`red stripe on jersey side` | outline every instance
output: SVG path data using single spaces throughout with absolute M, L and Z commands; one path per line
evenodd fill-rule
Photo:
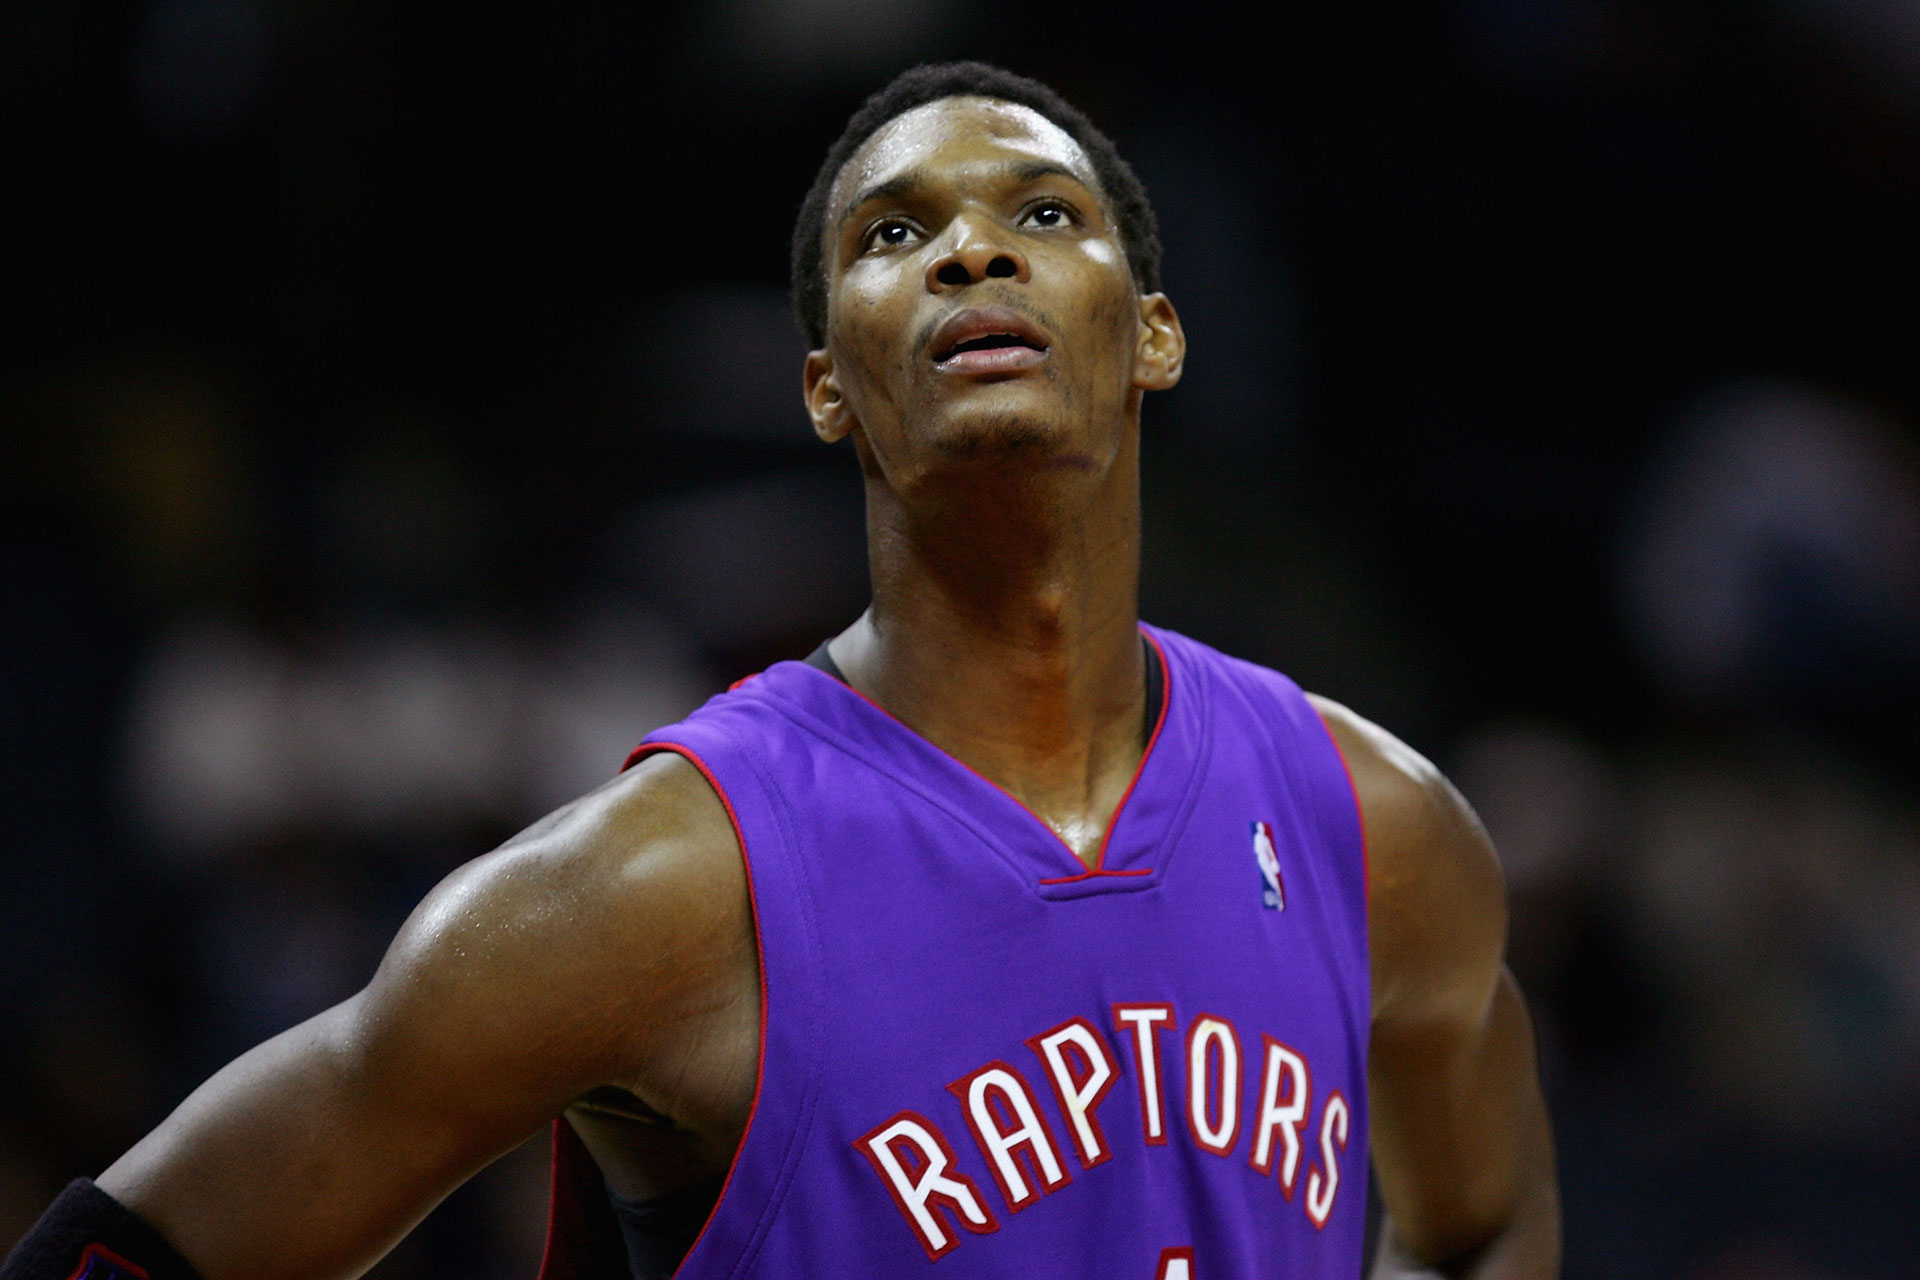
M 1333 747 L 1347 777 L 1352 795 L 1359 829 L 1363 870 L 1363 901 L 1370 911 L 1370 856 L 1368 850 L 1365 813 L 1351 766 L 1332 729 L 1325 717 L 1314 708 L 1321 725 Z
M 651 754 L 671 752 L 685 759 L 696 768 L 722 803 L 736 838 L 747 875 L 750 903 L 754 926 L 761 1006 L 755 1089 L 745 1128 L 714 1206 L 685 1257 L 693 1257 L 718 1213 L 748 1145 L 760 1107 L 765 1076 L 769 1008 L 765 961 L 765 943 L 762 935 L 757 890 L 752 873 L 751 855 L 735 808 L 725 789 L 704 760 L 690 748 L 673 742 L 644 743 L 630 755 L 627 768 Z

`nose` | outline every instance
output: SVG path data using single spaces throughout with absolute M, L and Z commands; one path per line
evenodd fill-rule
M 949 249 L 929 263 L 925 283 L 930 292 L 939 293 L 997 278 L 1024 283 L 1030 279 L 1030 268 L 1026 256 L 1004 242 L 992 220 L 961 216 L 951 225 L 952 240 Z

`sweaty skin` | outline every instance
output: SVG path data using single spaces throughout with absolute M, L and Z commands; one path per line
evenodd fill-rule
M 1093 170 L 1075 142 L 1034 111 L 991 99 L 950 98 L 906 112 L 875 133 L 838 175 L 827 222 L 828 342 L 806 358 L 803 393 L 818 435 L 852 439 L 866 480 L 873 606 L 830 647 L 850 681 L 916 731 L 1020 798 L 1085 859 L 1091 858 L 1143 751 L 1144 665 L 1135 623 L 1139 549 L 1138 431 L 1142 395 L 1178 381 L 1186 340 L 1165 296 L 1138 292 Z M 719 799 L 684 759 L 660 753 L 450 876 L 413 912 L 366 990 L 233 1062 L 99 1177 L 100 1186 L 153 1223 L 209 1280 L 299 1280 L 360 1275 L 460 1181 L 565 1113 L 621 1195 L 644 1199 L 724 1171 L 748 1123 L 759 1049 L 758 958 L 741 852 Z M 1391 1221 L 1381 1271 L 1426 1265 L 1477 1277 L 1550 1277 L 1558 1271 L 1558 1213 L 1551 1147 L 1526 1011 L 1504 966 L 1505 896 L 1490 844 L 1467 805 L 1424 759 L 1343 707 L 1315 700 L 1354 774 L 1367 835 L 1374 1004 L 1370 1075 L 1375 1161 Z M 589 1095 L 623 1089 L 671 1127 L 611 1115 Z M 999 327 L 1020 341 L 975 337 L 974 354 L 950 350 L 955 334 Z

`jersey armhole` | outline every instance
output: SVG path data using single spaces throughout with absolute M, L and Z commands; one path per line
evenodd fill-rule
M 1342 766 L 1356 815 L 1363 875 L 1363 902 L 1370 914 L 1371 882 L 1365 814 L 1351 765 L 1335 734 L 1320 709 L 1309 702 L 1309 709 L 1313 712 Z
M 769 1009 L 765 938 L 762 923 L 758 889 L 753 872 L 752 859 L 743 825 L 730 795 L 706 761 L 693 749 L 677 742 L 655 740 L 641 743 L 628 757 L 623 771 L 652 756 L 664 753 L 676 754 L 695 767 L 724 807 L 746 872 L 755 937 L 755 958 L 760 996 L 760 1024 L 756 1057 L 755 1088 L 745 1127 L 711 1211 L 683 1257 L 692 1259 L 721 1211 L 759 1119 L 765 1084 Z

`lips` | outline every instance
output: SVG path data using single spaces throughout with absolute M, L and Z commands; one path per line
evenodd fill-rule
M 935 332 L 929 343 L 929 355 L 939 369 L 951 372 L 1009 372 L 1039 364 L 1045 360 L 1050 344 L 1043 332 L 1023 316 L 1005 307 L 966 308 L 950 316 Z

